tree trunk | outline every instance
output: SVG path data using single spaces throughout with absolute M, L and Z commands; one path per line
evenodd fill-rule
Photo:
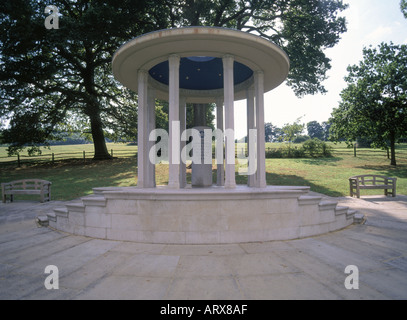
M 102 122 L 99 114 L 97 113 L 94 114 L 90 116 L 91 128 L 92 135 L 94 146 L 94 160 L 103 160 L 112 159 L 112 157 L 109 153 L 107 149 L 107 148 L 103 131 Z
M 392 132 L 390 134 L 390 140 L 391 158 L 391 165 L 393 166 L 397 166 L 396 159 L 395 145 L 396 143 L 395 134 L 396 133 Z
M 100 111 L 99 104 L 96 91 L 95 90 L 94 80 L 95 70 L 93 66 L 93 61 L 92 50 L 86 47 L 86 57 L 87 67 L 84 73 L 84 82 L 86 91 L 89 95 L 85 113 L 89 116 L 91 124 L 91 130 L 94 146 L 94 160 L 103 160 L 112 159 L 112 156 L 108 152 L 105 140 L 102 121 L 100 115 Z

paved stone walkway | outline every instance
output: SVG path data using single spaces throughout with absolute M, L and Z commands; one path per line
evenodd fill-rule
M 57 202 L 42 204 L 38 202 L 19 202 L 0 204 L 0 299 L 166 299 L 170 300 L 199 299 L 265 300 L 278 299 L 407 299 L 407 195 L 390 198 L 369 196 L 361 199 L 340 198 L 340 203 L 365 213 L 367 220 L 363 225 L 353 225 L 341 231 L 301 240 L 222 245 L 166 245 L 111 241 L 74 236 L 38 226 L 35 221 L 36 217 L 61 204 Z M 44 283 L 48 275 L 44 272 L 47 265 L 57 265 L 59 273 L 59 290 L 46 290 Z M 346 274 L 344 269 L 349 265 L 357 266 L 359 273 L 359 290 L 347 290 L 344 284 L 347 277 L 356 273 Z

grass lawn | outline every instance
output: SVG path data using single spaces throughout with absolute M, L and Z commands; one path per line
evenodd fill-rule
M 114 156 L 119 157 L 111 161 L 90 161 L 93 145 L 55 146 L 43 153 L 43 157 L 34 162 L 24 163 L 18 169 L 15 163 L 7 163 L 5 148 L 0 147 L 0 182 L 6 182 L 19 179 L 38 178 L 52 181 L 52 200 L 71 200 L 92 193 L 92 188 L 97 187 L 120 186 L 135 186 L 137 182 L 136 152 L 138 147 L 121 144 L 108 144 L 109 151 L 113 149 Z M 287 185 L 310 186 L 311 190 L 331 196 L 349 196 L 349 177 L 362 174 L 378 174 L 397 178 L 397 194 L 407 194 L 407 145 L 399 145 L 397 152 L 398 167 L 390 166 L 385 151 L 370 149 L 358 149 L 356 158 L 352 150 L 343 145 L 334 146 L 333 157 L 321 159 L 266 159 L 267 183 L 271 185 Z M 157 184 L 168 184 L 168 165 L 156 165 Z M 236 174 L 236 180 L 238 184 L 246 184 L 247 177 Z M 382 194 L 382 190 L 375 190 L 371 191 L 363 190 L 361 195 L 374 194 Z M 72 153 L 76 153 L 75 160 L 57 160 L 64 157 L 69 158 Z M 55 155 L 55 163 L 50 163 L 50 156 L 53 151 Z M 83 150 L 88 158 L 84 161 L 82 157 Z M 188 170 L 187 178 L 190 182 L 190 170 Z M 275 148 L 275 144 L 265 146 Z M 215 169 L 212 176 L 216 177 Z M 24 198 L 17 196 L 16 200 Z

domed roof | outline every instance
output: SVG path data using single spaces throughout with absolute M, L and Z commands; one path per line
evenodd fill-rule
M 169 55 L 178 55 L 180 59 L 180 95 L 185 96 L 188 102 L 201 103 L 215 102 L 216 98 L 223 96 L 223 70 L 222 57 L 231 54 L 234 58 L 234 72 L 235 100 L 246 99 L 246 90 L 254 83 L 253 74 L 261 70 L 264 74 L 264 87 L 265 93 L 279 86 L 287 77 L 289 70 L 289 59 L 283 50 L 271 42 L 258 36 L 237 30 L 213 27 L 188 27 L 186 28 L 168 29 L 145 34 L 126 43 L 114 54 L 112 63 L 113 73 L 116 79 L 131 90 L 138 92 L 138 81 L 137 70 L 146 70 L 149 74 L 149 85 L 156 89 L 156 98 L 168 99 L 168 80 L 169 76 L 168 59 Z

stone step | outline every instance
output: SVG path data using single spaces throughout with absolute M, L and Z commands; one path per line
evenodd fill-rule
M 301 196 L 298 198 L 298 202 L 300 206 L 305 205 L 312 205 L 319 204 L 321 201 L 322 197 L 316 196 Z
M 82 201 L 84 206 L 98 206 L 102 207 L 106 206 L 106 198 L 102 197 L 104 196 L 99 196 L 91 195 L 93 196 L 89 196 L 81 198 Z
M 119 191 L 123 188 L 117 187 L 95 187 L 97 188 L 92 188 L 93 194 L 92 196 L 103 196 L 103 192 L 108 191 Z
M 321 211 L 324 210 L 334 210 L 337 206 L 338 203 L 337 202 L 329 201 L 321 201 L 319 204 L 319 208 Z
M 67 208 L 65 207 L 61 207 L 59 208 L 55 208 L 53 209 L 55 214 L 56 214 L 57 217 L 61 216 L 62 217 L 68 217 L 69 212 Z
M 346 215 L 347 219 L 354 219 L 354 217 L 357 212 L 356 210 L 350 209 L 348 210 Z
M 364 224 L 366 222 L 366 218 L 364 214 L 358 212 L 354 214 L 354 223 L 357 224 Z
M 341 206 L 337 206 L 335 209 L 335 215 L 337 216 L 342 215 L 347 213 L 349 209 L 349 207 Z
M 49 226 L 49 221 L 48 216 L 38 216 L 36 222 L 37 220 L 38 225 L 43 226 L 41 227 L 45 227 Z
M 57 222 L 56 221 L 57 218 L 55 212 L 49 212 L 48 214 L 47 212 L 47 217 L 49 221 Z
M 70 203 L 67 203 L 66 206 L 69 212 L 85 212 L 85 204 L 84 206 L 83 202 L 74 202 Z

